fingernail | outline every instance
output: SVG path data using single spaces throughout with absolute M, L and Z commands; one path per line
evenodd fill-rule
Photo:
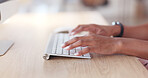
M 78 53 L 73 54 L 76 56 L 80 54 Z
M 69 46 L 68 46 L 63 49 L 69 50 Z

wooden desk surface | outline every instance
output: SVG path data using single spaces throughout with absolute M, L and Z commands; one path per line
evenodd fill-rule
M 84 12 L 80 13 L 69 13 L 47 14 L 24 14 L 16 15 L 13 17 L 6 23 L 0 26 L 0 40 L 13 40 L 15 43 L 13 47 L 3 56 L 0 57 L 0 78 L 148 78 L 148 72 L 140 62 L 134 57 L 117 55 L 109 56 L 101 56 L 96 54 L 92 54 L 92 59 L 82 59 L 66 58 L 56 57 L 58 58 L 53 58 L 49 61 L 45 61 L 42 57 L 49 37 L 55 28 L 65 26 L 76 26 L 79 24 L 87 24 L 91 23 L 102 24 L 107 24 L 107 23 L 104 19 L 99 13 L 93 12 Z

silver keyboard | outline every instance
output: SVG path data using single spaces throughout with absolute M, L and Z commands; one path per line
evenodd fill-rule
M 50 41 L 49 41 L 46 49 L 45 54 L 43 57 L 44 59 L 49 60 L 51 56 L 60 56 L 67 57 L 82 58 L 91 58 L 89 53 L 86 54 L 81 56 L 77 56 L 73 55 L 77 52 L 78 52 L 84 48 L 85 47 L 78 47 L 71 50 L 66 50 L 62 48 L 62 44 L 72 38 L 73 37 L 69 37 L 68 33 L 58 33 L 54 34 L 51 38 L 50 36 Z

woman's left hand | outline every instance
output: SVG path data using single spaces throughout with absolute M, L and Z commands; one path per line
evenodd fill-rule
M 74 55 L 80 56 L 87 53 L 94 52 L 92 53 L 105 54 L 113 54 L 117 53 L 120 49 L 120 41 L 119 43 L 118 39 L 113 38 L 99 35 L 90 35 L 88 36 L 76 37 L 66 42 L 65 43 L 62 47 L 63 48 L 68 49 L 66 50 L 70 50 L 74 48 L 82 46 L 80 47 L 87 47 L 85 48 L 79 52 Z

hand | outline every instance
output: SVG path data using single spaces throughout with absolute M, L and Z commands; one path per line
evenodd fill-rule
M 120 48 L 120 43 L 117 42 L 119 41 L 114 38 L 104 36 L 98 35 L 90 35 L 88 36 L 76 37 L 66 42 L 65 43 L 62 47 L 63 48 L 68 49 L 66 50 L 70 50 L 74 48 L 82 46 L 83 47 L 87 47 L 85 48 L 76 54 L 74 55 L 80 56 L 87 53 L 94 52 L 92 53 L 105 54 L 113 54 L 117 52 L 118 52 L 118 51 Z
M 87 31 L 90 33 L 88 34 L 93 34 L 107 36 L 117 36 L 120 32 L 120 27 L 115 25 L 116 26 L 102 26 L 94 24 L 90 24 L 88 25 L 80 25 L 74 29 L 70 32 L 70 35 L 74 35 L 83 31 Z

